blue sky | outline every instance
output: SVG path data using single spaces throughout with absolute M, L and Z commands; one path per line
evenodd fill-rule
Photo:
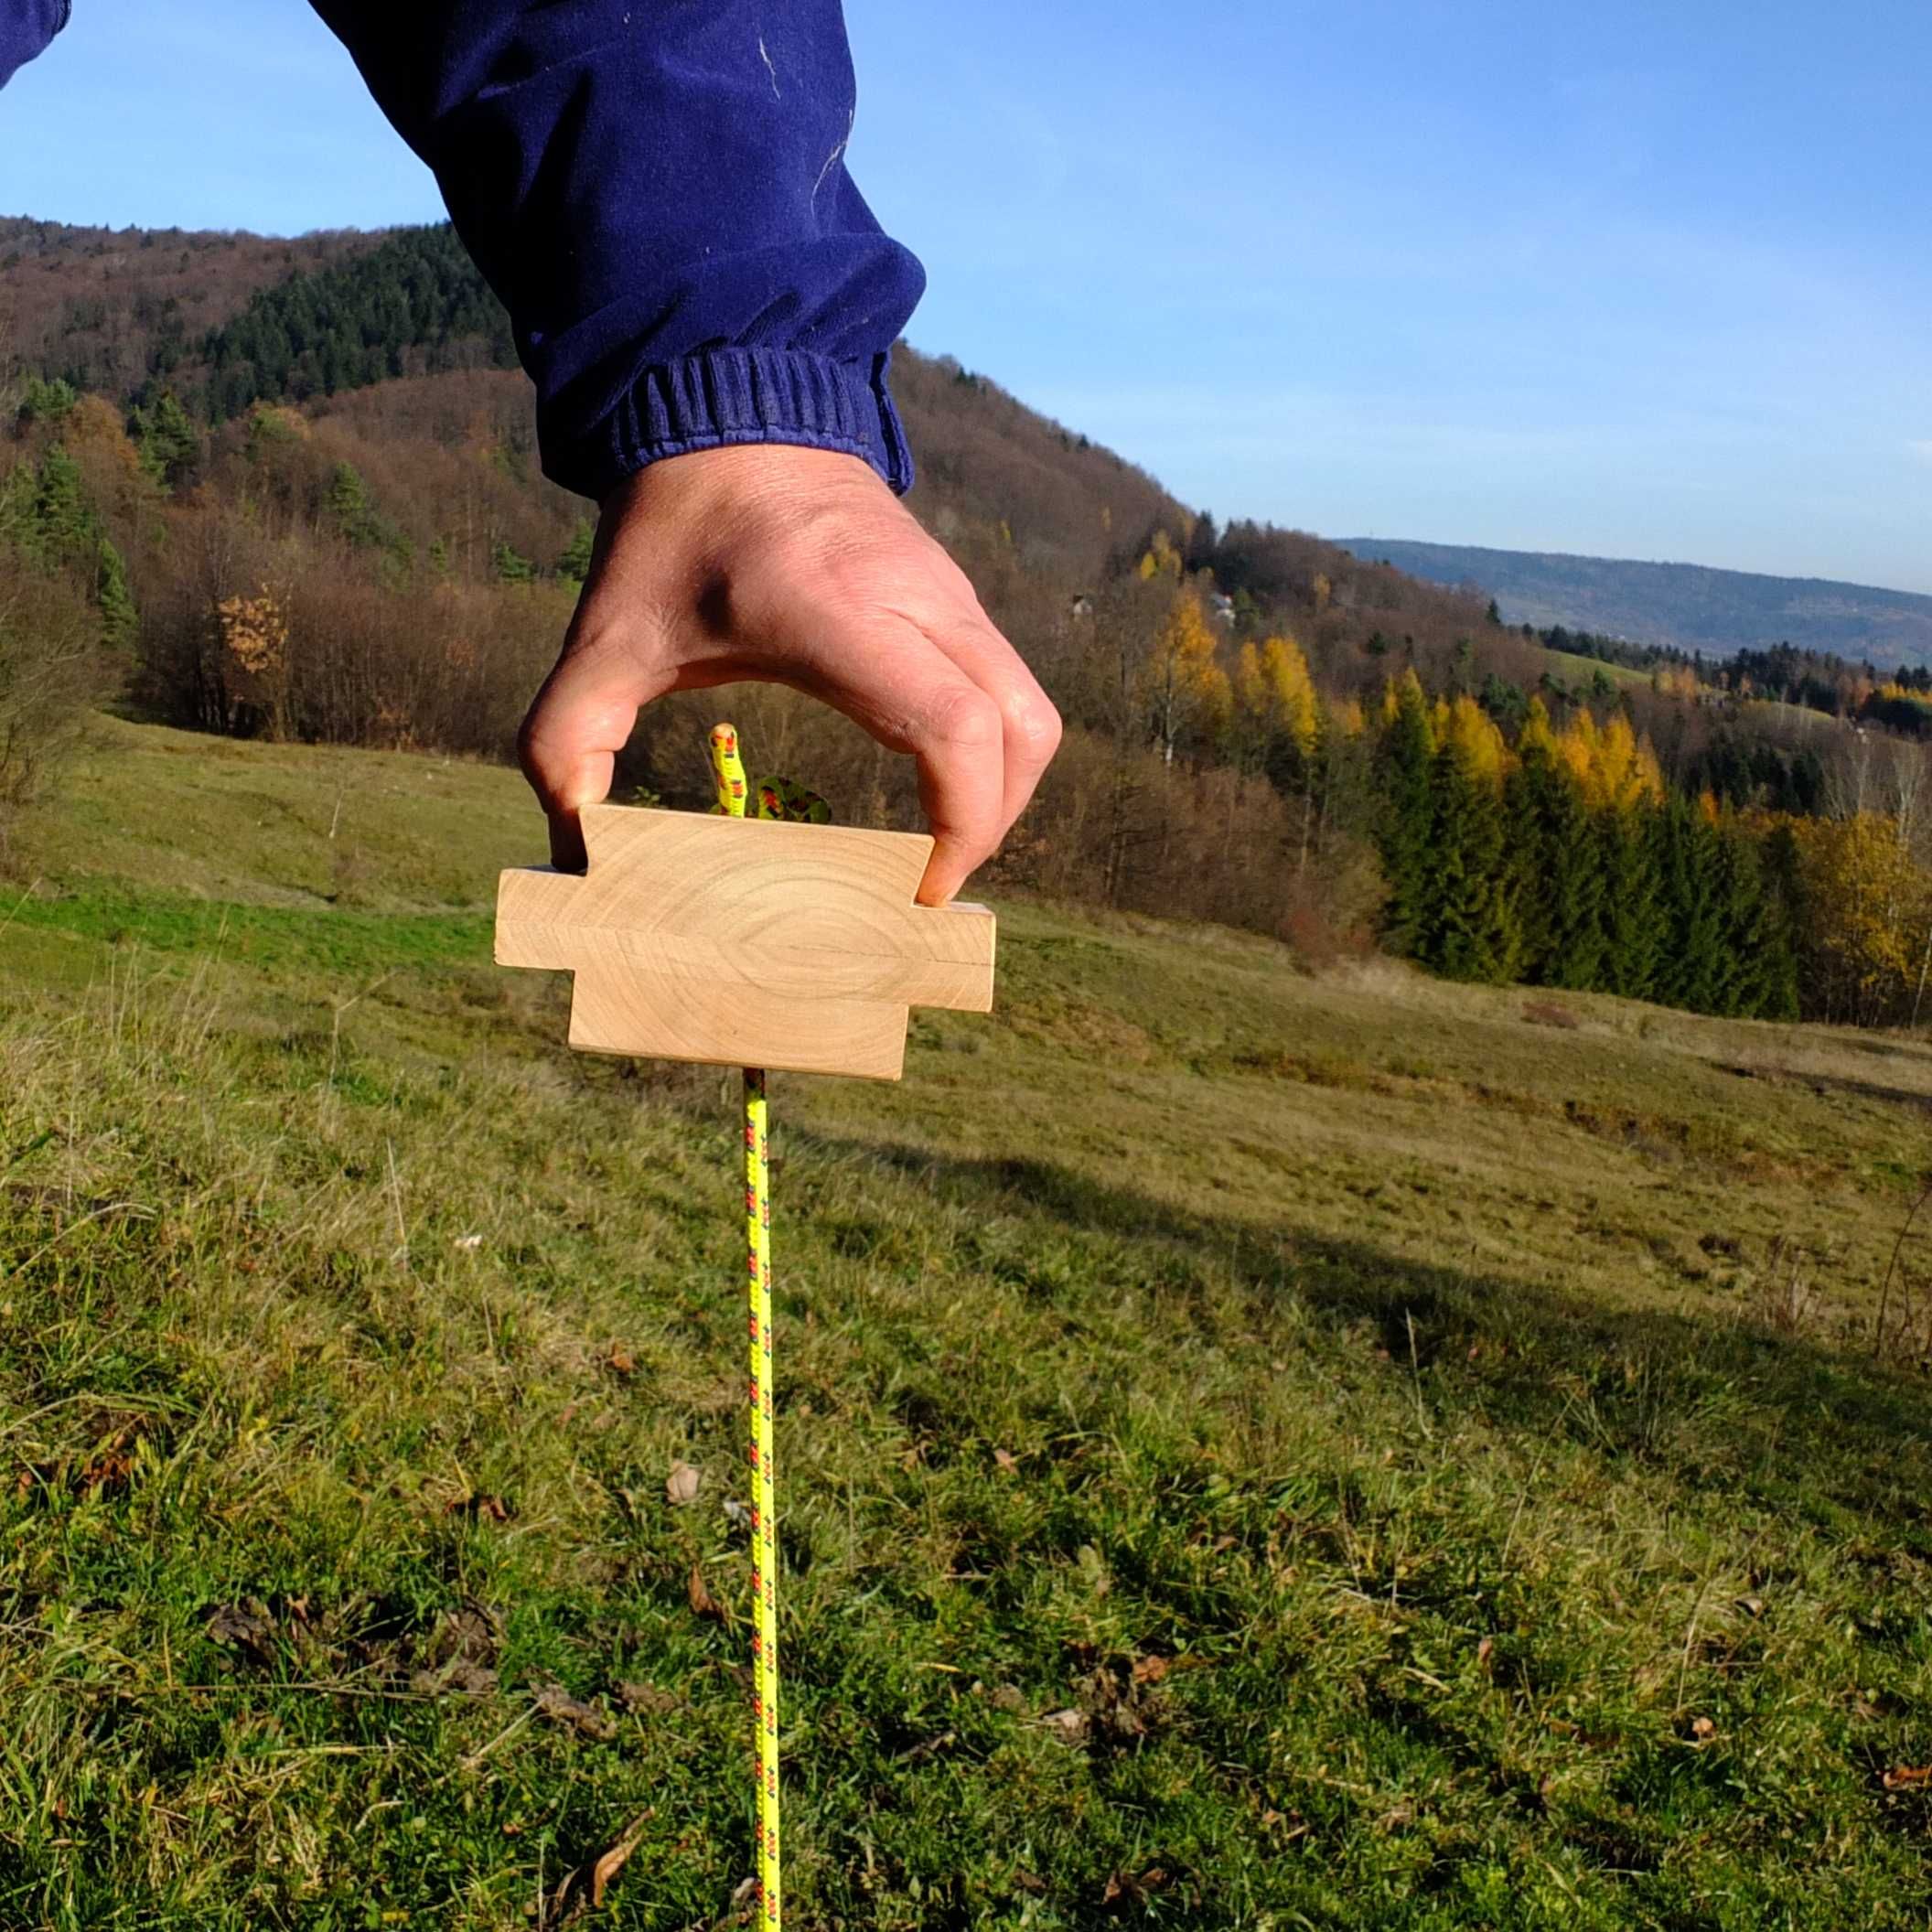
M 852 166 L 887 226 L 923 255 L 932 285 L 909 333 L 1143 464 L 1191 503 L 1326 531 L 1659 557 L 1932 589 L 1931 10 L 1919 0 L 1864 0 L 1853 9 L 1712 0 L 1579 8 L 1426 0 L 1209 0 L 1181 11 L 1132 0 L 991 0 L 944 7 L 847 0 L 862 91 Z M 78 0 L 70 33 L 0 96 L 0 209 L 80 221 L 299 230 L 424 219 L 439 210 L 433 185 L 366 102 L 351 66 L 299 0 Z

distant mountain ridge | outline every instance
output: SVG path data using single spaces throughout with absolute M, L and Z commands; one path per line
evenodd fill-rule
M 1899 663 L 1932 664 L 1932 596 L 1826 579 L 1784 577 L 1682 564 L 1634 561 L 1374 538 L 1340 538 L 1340 545 L 1363 560 L 1386 560 L 1406 573 L 1440 584 L 1477 585 L 1496 600 L 1506 622 L 1574 628 L 1718 656 L 1787 642 L 1888 669 Z

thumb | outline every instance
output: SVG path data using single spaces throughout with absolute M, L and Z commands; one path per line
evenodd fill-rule
M 671 687 L 673 676 L 652 670 L 629 650 L 606 645 L 568 646 L 536 696 L 521 729 L 518 743 L 520 763 L 548 819 L 553 863 L 563 870 L 582 870 L 587 861 L 578 817 L 583 807 L 606 798 L 613 779 L 616 757 L 628 740 L 639 709 Z

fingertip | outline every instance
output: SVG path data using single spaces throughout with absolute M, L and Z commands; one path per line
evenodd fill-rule
M 582 873 L 587 870 L 587 851 L 578 813 L 572 812 L 550 814 L 548 821 L 549 841 L 553 865 L 557 871 Z
M 950 902 L 987 855 L 976 855 L 963 849 L 958 842 L 942 837 L 938 839 L 915 897 L 918 904 L 928 907 L 942 907 Z

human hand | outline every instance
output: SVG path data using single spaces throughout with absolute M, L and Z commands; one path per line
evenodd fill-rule
M 968 580 L 863 459 L 789 445 L 734 446 L 665 458 L 630 478 L 606 500 L 588 579 L 561 654 L 520 732 L 521 762 L 549 818 L 553 862 L 575 869 L 585 862 L 577 812 L 605 796 L 640 707 L 667 693 L 750 679 L 783 683 L 832 704 L 887 747 L 917 758 L 921 804 L 936 843 L 918 897 L 942 905 L 994 851 L 1028 800 L 1059 742 L 1060 719 L 1023 660 L 985 616 Z

